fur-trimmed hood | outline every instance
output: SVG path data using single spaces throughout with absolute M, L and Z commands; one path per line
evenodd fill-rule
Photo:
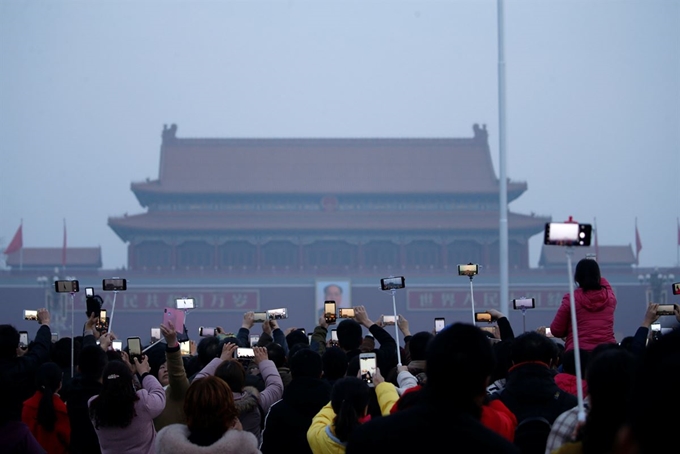
M 243 388 L 242 393 L 234 393 L 234 402 L 237 409 L 238 409 L 239 415 L 258 409 L 259 401 L 259 397 L 260 393 L 255 387 L 247 386 Z
M 212 453 L 235 454 L 260 454 L 257 438 L 252 433 L 245 431 L 233 429 L 228 430 L 222 437 L 213 444 L 209 446 L 200 446 L 192 443 L 189 439 L 190 431 L 186 425 L 178 424 L 172 424 L 164 428 L 158 432 L 156 440 L 156 453 L 161 454 L 202 454 Z

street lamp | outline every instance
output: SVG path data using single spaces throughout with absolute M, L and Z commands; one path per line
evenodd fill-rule
M 660 272 L 658 268 L 655 268 L 653 272 L 644 275 L 640 274 L 637 278 L 641 284 L 647 284 L 649 288 L 646 292 L 646 296 L 647 304 L 654 302 L 653 303 L 665 304 L 667 300 L 667 291 L 663 288 L 672 282 L 675 278 L 674 274 Z

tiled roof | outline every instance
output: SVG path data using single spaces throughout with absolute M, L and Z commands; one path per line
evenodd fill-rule
M 125 217 L 109 218 L 109 226 L 126 242 L 133 233 L 164 232 L 208 232 L 297 231 L 344 231 L 438 231 L 442 232 L 454 230 L 497 230 L 499 223 L 498 214 L 495 212 L 473 211 L 466 212 L 458 211 L 300 211 L 218 211 L 214 212 L 153 212 Z M 508 217 L 508 229 L 516 231 L 520 230 L 532 234 L 542 231 L 546 222 L 551 219 L 510 213 Z
M 18 267 L 21 265 L 29 267 L 41 266 L 48 267 L 57 267 L 62 265 L 62 248 L 23 248 L 23 254 L 19 251 L 12 253 L 7 256 L 7 265 L 13 267 Z M 87 267 L 95 267 L 100 268 L 102 264 L 101 248 L 70 248 L 66 249 L 66 266 Z
M 267 194 L 275 193 L 300 194 L 454 194 L 483 194 L 498 193 L 498 182 L 490 155 L 486 130 L 475 125 L 473 138 L 346 138 L 198 139 L 165 137 L 161 149 L 159 179 L 132 184 L 132 189 L 141 199 L 140 194 Z M 509 198 L 516 198 L 526 189 L 526 182 L 511 182 L 508 188 Z
M 595 257 L 599 264 L 622 266 L 632 265 L 636 263 L 635 256 L 631 245 L 623 246 L 605 246 L 599 245 L 599 256 Z M 539 266 L 566 266 L 567 261 L 565 248 L 557 246 L 547 246 L 543 245 L 541 254 L 539 260 Z M 572 264 L 575 265 L 580 260 L 586 257 L 587 254 L 596 254 L 596 250 L 593 244 L 589 247 L 573 247 Z

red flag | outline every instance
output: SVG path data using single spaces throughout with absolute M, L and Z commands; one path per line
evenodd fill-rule
M 642 248 L 640 237 L 637 225 L 637 221 L 635 226 L 636 252 L 636 260 L 639 265 L 639 253 Z
M 5 249 L 4 254 L 8 255 L 13 253 L 22 249 L 23 245 L 23 239 L 22 230 L 23 224 L 21 224 L 7 248 Z
M 64 230 L 63 237 L 62 258 L 62 267 L 65 267 L 66 263 L 67 240 L 67 237 L 65 220 L 64 218 Z

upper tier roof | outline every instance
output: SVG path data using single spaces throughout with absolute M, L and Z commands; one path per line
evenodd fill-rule
M 144 206 L 153 195 L 210 194 L 374 194 L 498 194 L 499 186 L 490 155 L 487 130 L 474 125 L 472 138 L 295 138 L 189 139 L 176 137 L 176 126 L 164 130 L 158 180 L 132 184 L 132 189 Z M 526 182 L 515 182 L 508 185 L 508 199 L 512 200 L 526 190 Z

